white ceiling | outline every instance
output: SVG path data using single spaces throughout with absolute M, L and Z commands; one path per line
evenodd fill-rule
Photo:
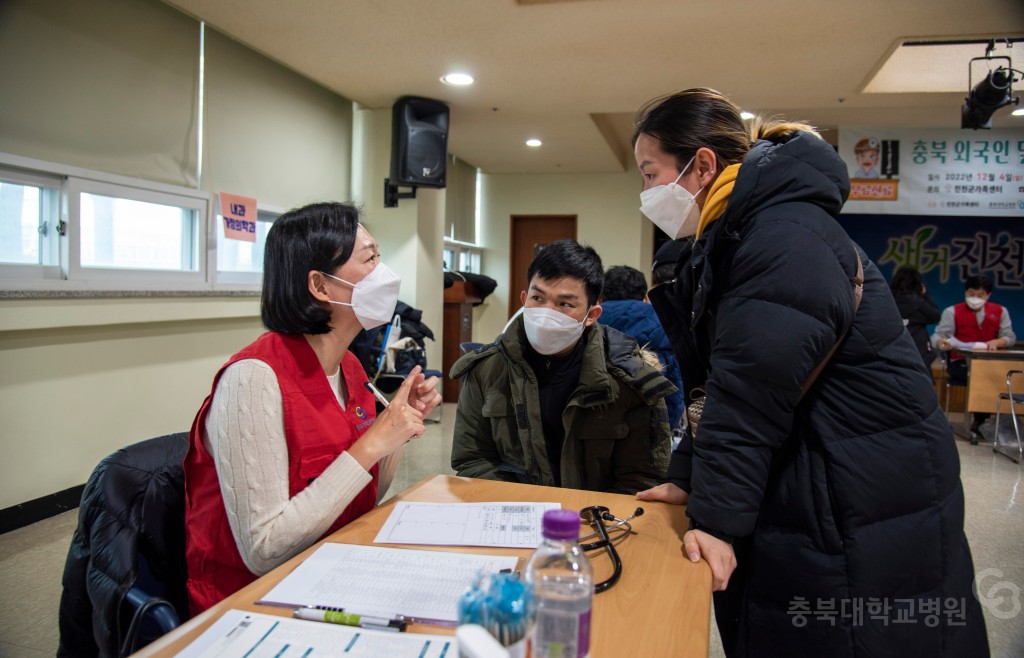
M 402 94 L 440 99 L 450 106 L 449 152 L 487 172 L 618 172 L 634 167 L 629 142 L 635 110 L 652 97 L 694 86 L 709 86 L 724 92 L 745 109 L 808 121 L 824 129 L 858 125 L 960 128 L 960 107 L 968 90 L 940 93 L 862 93 L 863 89 L 902 41 L 1024 37 L 1024 0 L 1009 0 L 631 0 L 165 0 L 170 4 L 330 89 L 369 108 L 388 108 Z M 463 88 L 445 86 L 439 76 L 456 68 L 474 75 L 476 84 Z M 1024 119 L 1003 108 L 994 117 L 995 128 L 1024 127 Z M 524 146 L 530 136 L 545 142 L 539 150 Z M 957 73 L 966 79 L 968 60 Z M 1024 61 L 1013 60 L 1015 69 L 1024 69 Z M 974 56 L 985 55 L 981 44 Z

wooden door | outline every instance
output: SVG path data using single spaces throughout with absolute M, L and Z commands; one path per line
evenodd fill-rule
M 577 219 L 575 215 L 512 215 L 511 220 L 509 298 L 508 318 L 521 307 L 520 292 L 528 288 L 527 274 L 529 266 L 538 252 L 544 246 L 559 239 L 576 239 L 576 229 Z

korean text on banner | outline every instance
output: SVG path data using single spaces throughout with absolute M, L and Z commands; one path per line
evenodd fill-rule
M 1001 129 L 978 132 L 944 129 L 842 127 L 839 137 L 839 153 L 846 163 L 851 181 L 849 200 L 843 207 L 843 213 L 878 215 L 904 215 L 994 217 L 1020 218 L 1024 213 L 1024 129 Z
M 257 199 L 227 193 L 219 192 L 221 214 L 223 218 L 224 233 L 225 238 L 243 241 L 256 242 Z

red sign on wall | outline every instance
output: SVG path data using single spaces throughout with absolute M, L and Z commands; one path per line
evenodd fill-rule
M 257 204 L 256 199 L 222 192 L 219 195 L 225 238 L 230 239 L 252 242 L 256 241 Z

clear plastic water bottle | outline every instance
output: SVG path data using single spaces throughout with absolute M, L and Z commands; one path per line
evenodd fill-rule
M 543 540 L 526 566 L 526 581 L 532 586 L 537 618 L 533 629 L 532 654 L 534 658 L 586 658 L 590 652 L 590 625 L 594 584 L 592 568 L 578 542 L 580 527 L 580 516 L 572 510 L 548 510 L 543 517 Z

